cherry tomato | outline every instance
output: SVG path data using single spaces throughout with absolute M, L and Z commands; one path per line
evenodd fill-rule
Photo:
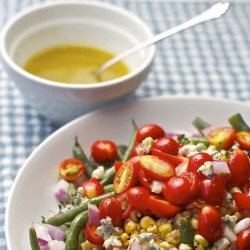
M 180 176 L 175 176 L 173 177 L 164 184 L 163 189 L 163 195 L 167 201 L 171 203 L 173 205 L 184 205 L 191 201 L 198 191 L 199 181 L 198 174 L 196 173 L 191 172 L 187 172 Z
M 148 204 L 149 208 L 152 212 L 154 214 L 159 217 L 170 218 L 174 217 L 177 213 L 181 211 L 182 207 L 178 206 L 171 205 L 170 203 L 166 201 L 163 197 L 154 195 L 150 195 L 149 197 Z
M 178 155 L 179 150 L 179 146 L 178 144 L 174 139 L 166 137 L 162 137 L 158 139 L 157 139 L 153 145 L 152 148 L 156 149 L 168 154 L 176 156 L 177 155 Z
M 237 240 L 236 242 L 237 250 L 249 250 L 250 248 L 250 229 L 248 226 L 248 228 L 242 231 L 238 234 Z
M 229 182 L 237 184 L 238 186 L 242 186 L 249 178 L 249 173 L 250 165 L 248 156 L 241 150 L 239 149 L 235 149 L 233 153 L 229 156 L 228 163 L 229 168 L 231 173 L 231 177 Z
M 79 180 L 85 173 L 85 165 L 79 160 L 75 158 L 71 158 L 63 161 L 60 166 L 58 171 L 61 178 L 69 182 L 73 182 Z
M 146 188 L 137 186 L 138 187 L 133 187 L 128 190 L 126 194 L 127 196 L 128 201 L 136 208 L 141 209 L 148 209 L 148 199 L 150 195 L 150 193 Z
M 133 206 L 128 200 L 126 195 L 126 191 L 121 193 L 120 193 L 115 196 L 115 199 L 119 200 L 121 202 L 122 212 L 122 220 L 126 219 L 128 218 L 130 214 L 133 210 L 134 207 Z
M 222 238 L 223 234 L 223 222 L 221 216 L 215 208 L 211 206 L 206 206 L 204 207 L 203 207 L 200 213 L 198 221 L 198 230 L 199 234 L 203 236 L 208 242 L 214 242 Z
M 83 187 L 84 191 L 85 194 L 88 199 L 89 197 L 89 199 L 97 196 L 103 194 L 104 190 L 104 188 L 102 184 L 96 179 L 94 178 L 90 178 L 92 179 L 83 182 L 80 186 Z
M 180 156 L 176 156 L 166 153 L 163 152 L 157 149 L 153 148 L 151 150 L 152 155 L 158 156 L 165 159 L 169 160 L 174 166 L 178 166 L 180 164 L 185 161 L 188 161 L 188 159 L 184 157 Z
M 214 129 L 214 130 L 210 132 L 207 136 L 207 138 L 210 144 L 214 145 L 218 148 L 227 150 L 230 149 L 234 142 L 236 138 L 236 131 L 231 127 L 222 127 L 220 128 Z
M 236 204 L 239 208 L 243 210 L 250 211 L 250 196 L 247 195 L 243 193 L 235 192 L 234 195 L 235 200 Z
M 138 176 L 139 168 L 137 164 L 132 164 L 132 162 L 128 161 L 124 163 L 123 163 L 121 167 L 118 170 L 115 175 L 113 183 L 115 193 L 120 193 L 127 190 L 132 187 L 136 185 L 139 179 Z
M 155 140 L 157 139 L 165 136 L 165 131 L 159 126 L 155 124 L 148 124 L 139 128 L 136 135 L 136 142 L 140 143 L 141 142 L 146 138 L 149 137 L 153 138 Z
M 139 181 L 142 187 L 146 188 L 150 193 L 151 191 L 151 185 L 153 180 L 147 176 L 145 172 L 144 173 L 143 169 L 140 169 L 138 173 L 139 179 Z
M 101 219 L 105 219 L 108 215 L 112 220 L 113 225 L 117 226 L 122 219 L 122 207 L 121 202 L 113 197 L 109 197 L 101 201 L 98 207 L 99 208 L 100 214 Z
M 139 155 L 137 156 L 131 157 L 128 161 L 132 163 L 136 169 L 137 170 L 139 171 L 140 167 L 141 169 L 140 163 L 141 155 Z
M 115 161 L 114 166 L 116 172 L 117 172 L 124 162 L 119 161 Z
M 91 149 L 91 153 L 94 160 L 99 163 L 106 163 L 114 161 L 117 157 L 118 152 L 117 149 L 116 145 L 111 141 L 107 140 L 98 140 L 92 145 Z
M 145 171 L 146 175 L 153 179 L 160 180 L 167 180 L 173 176 L 174 176 L 175 172 L 175 169 L 173 164 L 169 161 L 163 158 L 157 156 L 151 155 L 146 155 L 141 157 L 140 162 L 141 168 Z
M 240 132 L 236 133 L 236 141 L 240 144 L 241 148 L 246 150 L 250 150 L 250 132 Z
M 90 221 L 87 221 L 84 227 L 84 233 L 87 240 L 91 243 L 95 245 L 103 245 L 104 241 L 104 239 L 98 235 L 97 227 L 93 226 L 88 222 Z
M 225 186 L 223 181 L 217 174 L 213 174 L 212 178 L 208 178 L 204 177 L 200 182 L 199 187 L 199 197 L 207 203 L 213 205 L 221 205 L 224 197 L 225 190 Z
M 200 167 L 207 161 L 213 161 L 213 160 L 212 156 L 204 152 L 200 152 L 190 157 L 188 164 L 188 171 L 193 172 L 197 172 L 197 171 L 199 168 Z

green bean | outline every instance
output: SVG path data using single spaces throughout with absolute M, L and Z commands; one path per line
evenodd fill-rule
M 80 233 L 88 219 L 89 215 L 88 216 L 88 211 L 84 211 L 77 215 L 72 222 L 69 230 L 68 235 L 66 239 L 65 250 L 78 250 L 79 241 L 79 237 Z
M 114 191 L 114 189 L 113 184 L 109 184 L 105 186 L 104 187 L 104 192 L 110 192 Z
M 123 161 L 122 160 L 127 149 L 127 146 L 125 145 L 119 145 L 118 147 L 117 145 L 118 153 L 117 160 L 119 161 Z
M 187 244 L 188 244 L 193 247 L 194 245 L 194 234 L 193 229 L 191 223 L 190 217 L 188 216 L 181 218 L 180 223 L 180 229 L 181 239 L 182 243 Z
M 100 183 L 104 186 L 109 185 L 107 184 L 112 184 L 114 179 L 114 177 L 116 173 L 115 169 L 112 169 L 104 178 L 100 180 Z
M 76 193 L 76 189 L 74 183 L 71 183 L 70 181 L 69 186 L 67 191 L 70 197 L 74 196 Z
M 241 114 L 238 113 L 228 118 L 228 120 L 232 127 L 238 132 L 250 132 L 250 128 L 249 127 L 244 120 L 241 115 Z
M 84 164 L 86 168 L 86 172 L 85 174 L 88 179 L 90 179 L 93 171 L 97 168 L 97 165 L 94 164 L 90 162 L 86 155 L 82 149 L 79 143 L 78 142 L 77 136 L 76 135 L 75 142 L 73 149 L 73 153 L 74 157 L 82 161 Z
M 34 228 L 30 228 L 29 230 L 29 234 L 30 244 L 32 250 L 40 250 L 40 247 L 39 246 L 37 237 L 36 232 Z
M 53 225 L 56 226 L 60 226 L 67 222 L 71 221 L 79 214 L 87 210 L 88 208 L 88 203 L 94 204 L 98 206 L 100 202 L 104 199 L 108 197 L 115 196 L 115 192 L 111 192 L 109 193 L 92 198 L 86 202 L 69 210 L 68 211 L 61 215 L 56 215 L 52 217 L 47 220 L 47 224 Z
M 208 148 L 209 144 L 208 140 L 204 137 L 192 137 L 188 138 L 189 141 L 196 145 L 200 143 L 202 143 L 206 146 L 207 146 Z
M 127 161 L 130 157 L 130 156 L 135 144 L 136 136 L 138 129 L 137 125 L 135 124 L 134 120 L 132 120 L 133 128 L 133 132 L 131 137 L 130 140 L 129 144 L 125 153 L 122 159 L 122 163 L 123 162 Z
M 86 241 L 86 237 L 85 236 L 83 228 L 80 232 L 79 237 L 78 250 L 82 250 L 81 244 Z
M 204 136 L 204 132 L 203 134 L 202 130 L 210 125 L 210 124 L 206 122 L 199 117 L 197 117 L 192 123 L 203 137 Z

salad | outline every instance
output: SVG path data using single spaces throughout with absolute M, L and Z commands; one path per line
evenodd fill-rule
M 55 195 L 58 200 L 59 208 L 51 218 L 44 218 L 39 222 L 32 221 L 29 231 L 30 243 L 32 250 L 87 250 L 95 249 L 118 250 L 193 250 L 227 250 L 231 249 L 246 250 L 250 249 L 250 129 L 239 113 L 228 118 L 229 125 L 217 128 L 198 117 L 194 120 L 193 124 L 197 130 L 197 134 L 191 135 L 166 132 L 159 124 L 146 124 L 138 128 L 133 120 L 134 131 L 128 146 L 118 145 L 109 140 L 97 140 L 91 147 L 91 157 L 86 157 L 76 136 L 72 157 L 63 161 L 58 169 L 60 179 L 55 188 Z

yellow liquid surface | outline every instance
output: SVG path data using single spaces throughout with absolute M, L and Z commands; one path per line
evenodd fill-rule
M 129 70 L 125 63 L 121 61 L 111 67 L 95 78 L 92 73 L 104 63 L 115 56 L 109 52 L 98 48 L 86 46 L 78 45 L 70 45 L 68 46 L 58 46 L 47 49 L 36 54 L 29 59 L 25 64 L 23 68 L 28 72 L 39 77 L 57 82 L 77 84 L 92 83 L 102 82 L 114 79 L 120 77 L 129 73 Z

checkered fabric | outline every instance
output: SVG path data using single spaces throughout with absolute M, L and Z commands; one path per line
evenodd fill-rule
M 250 37 L 249 33 L 250 21 L 250 1 L 237 1 L 232 3 L 230 9 L 222 18 L 208 22 L 185 31 L 158 43 L 157 48 L 157 53 L 152 71 L 145 82 L 130 96 L 129 100 L 166 94 L 175 95 L 184 94 L 188 95 L 213 96 L 241 100 L 246 102 L 250 100 Z M 10 189 L 18 171 L 28 156 L 41 142 L 58 128 L 51 123 L 25 102 L 16 86 L 8 77 L 0 63 L 0 250 L 7 249 L 5 240 L 4 225 L 5 209 Z M 146 0 L 106 0 L 106 1 L 125 8 L 142 18 L 152 29 L 155 34 L 175 26 L 200 13 L 212 5 L 214 1 L 202 1 L 192 2 L 188 1 Z M 44 1 L 34 0 L 0 0 L 0 28 L 16 13 L 29 6 Z

